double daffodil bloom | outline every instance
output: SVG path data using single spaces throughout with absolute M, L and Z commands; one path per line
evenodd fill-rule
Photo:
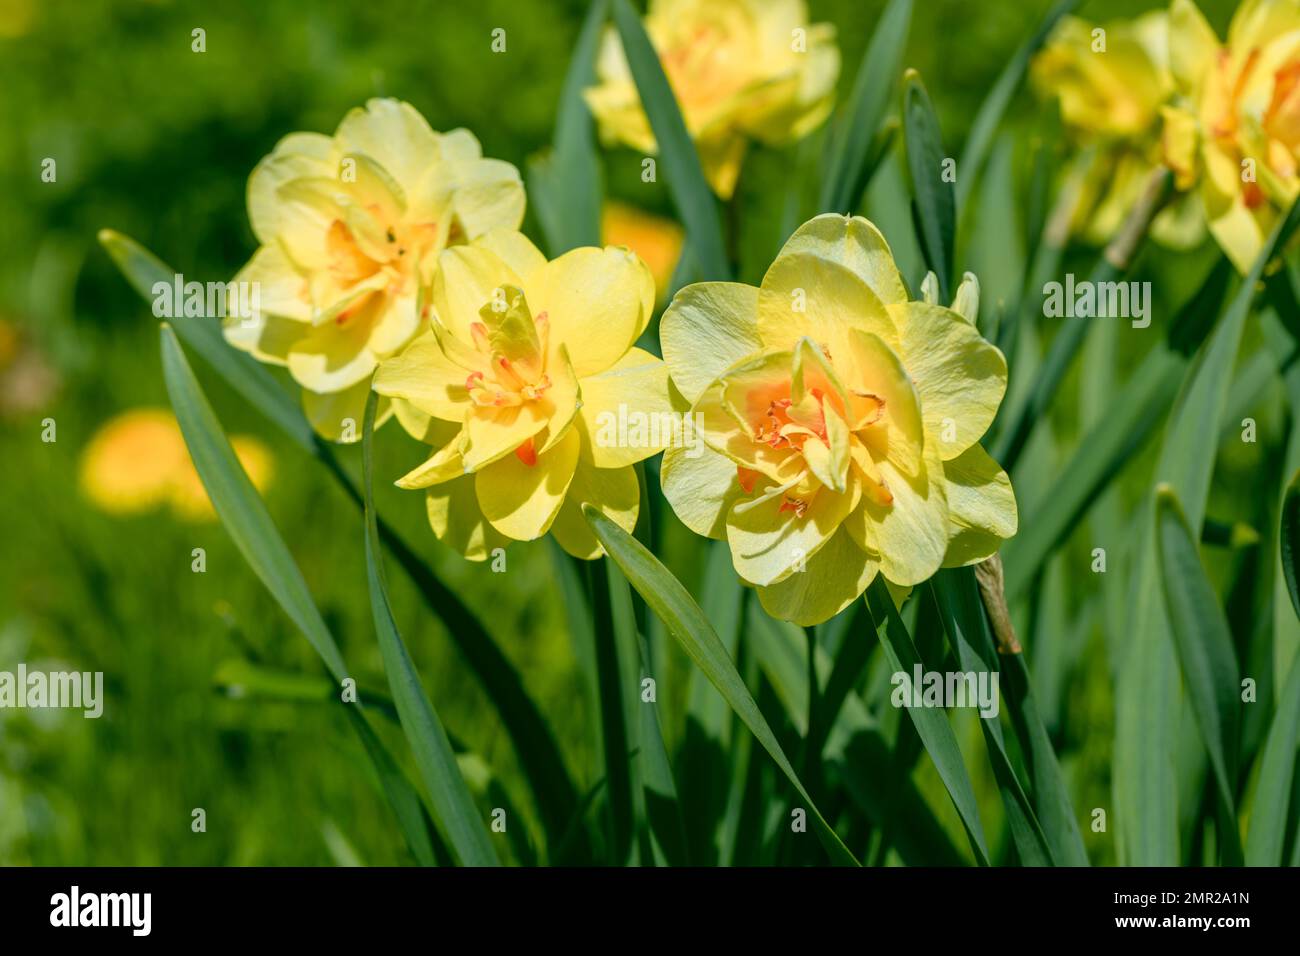
M 809 24 L 804 0 L 651 0 L 644 24 L 672 88 L 713 190 L 725 200 L 732 195 L 749 139 L 777 145 L 801 139 L 823 122 L 831 110 L 840 62 L 831 24 Z M 585 92 L 605 142 L 624 144 L 645 153 L 654 153 L 657 146 L 617 33 L 611 28 L 604 34 L 596 66 L 598 84 Z
M 511 540 L 534 540 L 550 531 L 568 552 L 584 559 L 603 553 L 582 515 L 581 505 L 590 502 L 630 532 L 636 523 L 640 492 L 634 463 L 663 449 L 649 434 L 608 428 L 609 418 L 671 414 L 667 371 L 661 359 L 633 346 L 651 318 L 656 291 L 649 270 L 633 253 L 622 247 L 579 248 L 549 262 L 522 234 L 499 230 L 441 253 L 432 289 L 434 321 L 404 352 L 380 365 L 373 387 L 380 394 L 405 401 L 413 411 L 403 422 L 438 448 L 426 462 L 396 482 L 405 489 L 427 488 L 428 517 L 435 534 L 472 560 L 485 560 Z
M 666 450 L 661 470 L 664 493 L 681 520 L 699 534 L 728 541 L 737 574 L 757 588 L 762 605 L 772 615 L 804 625 L 825 621 L 856 599 L 879 572 L 893 585 L 908 587 L 927 580 L 939 567 L 972 563 L 990 556 L 1017 528 L 1016 504 L 1008 477 L 978 444 L 1000 404 L 1006 385 L 1006 360 L 960 313 L 932 304 L 911 301 L 882 234 L 866 219 L 829 214 L 812 219 L 793 234 L 758 287 L 714 281 L 688 286 L 676 296 L 662 319 L 661 339 L 672 382 L 701 417 L 706 453 L 692 459 L 676 448 Z M 973 283 L 958 298 L 969 309 Z
M 1174 93 L 1174 82 L 1168 68 L 1168 16 L 1161 10 L 1130 20 L 1115 21 L 1100 26 L 1073 16 L 1063 17 L 1031 65 L 1031 80 L 1040 95 L 1058 100 L 1062 122 L 1080 150 L 1068 188 L 1077 190 L 1071 232 L 1087 242 L 1101 246 L 1110 241 L 1141 196 L 1151 173 L 1161 161 L 1161 110 Z M 1200 241 L 1204 234 L 1203 216 L 1197 202 L 1181 199 L 1159 213 L 1152 227 L 1153 237 L 1165 245 L 1184 249 Z
M 250 319 L 228 318 L 224 331 L 229 342 L 266 362 L 285 366 L 303 389 L 304 408 L 318 431 L 332 440 L 358 440 L 370 376 L 381 360 L 401 350 L 421 328 L 425 302 L 440 252 L 498 227 L 516 228 L 523 218 L 525 199 L 518 171 L 506 162 L 482 158 L 479 142 L 466 130 L 437 134 L 411 105 L 391 99 L 374 99 L 345 117 L 333 137 L 303 132 L 287 135 L 253 172 L 248 183 L 248 214 L 260 247 L 235 280 L 260 284 L 261 314 Z
M 1300 190 L 1300 4 L 1293 0 L 1244 0 L 1232 18 L 1226 44 L 1222 44 L 1192 0 L 1174 0 L 1170 10 L 1169 61 L 1180 97 L 1165 111 L 1163 140 L 1166 163 L 1175 171 L 1178 188 L 1188 189 L 1198 182 L 1211 233 L 1238 270 L 1244 275 L 1258 255 L 1281 210 L 1288 208 Z

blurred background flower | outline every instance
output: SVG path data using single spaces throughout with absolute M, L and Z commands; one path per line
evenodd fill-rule
M 750 139 L 776 145 L 798 140 L 820 125 L 830 113 L 841 62 L 832 24 L 809 24 L 804 0 L 651 0 L 644 24 L 680 106 L 685 124 L 694 139 L 706 177 L 719 197 L 730 199 Z M 656 151 L 655 138 L 643 110 L 618 34 L 611 25 L 605 32 L 597 64 L 598 85 L 587 90 L 587 100 L 599 123 L 603 139 L 651 154 Z
M 213 521 L 217 516 L 193 466 L 180 429 L 171 411 L 159 408 L 138 408 L 119 414 L 100 427 L 87 444 L 81 457 L 80 482 L 84 495 L 100 509 L 112 515 L 132 515 L 168 505 L 178 517 L 190 521 Z M 260 492 L 269 488 L 273 472 L 273 458 L 263 442 L 248 436 L 233 435 L 230 441 L 242 466 Z

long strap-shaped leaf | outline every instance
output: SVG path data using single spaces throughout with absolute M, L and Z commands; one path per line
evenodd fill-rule
M 559 844 L 578 805 L 578 796 L 546 720 L 527 693 L 517 670 L 476 617 L 386 522 L 378 520 L 380 538 L 416 586 L 431 611 L 445 624 L 446 630 L 496 706 L 530 784 L 549 837 Z M 265 367 L 225 343 L 218 323 L 212 320 L 178 319 L 174 327 L 177 335 L 206 361 L 234 390 L 299 445 L 320 461 L 359 509 L 363 507 L 362 495 L 327 445 L 316 436 L 303 413 Z M 138 293 L 149 302 L 156 282 L 172 283 L 174 271 L 134 240 L 110 230 L 100 232 L 100 241 Z M 577 860 L 587 856 L 587 835 L 584 828 L 569 840 Z
M 906 710 L 961 819 L 977 861 L 982 866 L 989 865 L 989 854 L 974 792 L 956 737 L 945 711 L 941 708 L 908 706 Z M 906 688 L 910 694 L 912 676 L 921 659 L 882 577 L 878 576 L 866 592 L 866 601 L 892 674 L 904 674 L 908 681 Z
M 902 115 L 908 167 L 913 187 L 913 210 L 918 238 L 928 267 L 937 275 L 941 302 L 949 302 L 952 295 L 956 222 L 956 202 L 953 182 L 944 167 L 952 161 L 945 156 L 938 121 L 920 76 L 914 69 L 904 75 Z
M 363 480 L 365 503 L 365 551 L 372 614 L 390 688 L 404 732 L 410 745 L 428 793 L 438 829 L 462 865 L 490 866 L 499 864 L 487 830 L 459 769 L 450 742 L 422 684 L 393 619 L 382 568 L 372 486 L 373 429 L 378 395 L 372 391 L 367 402 L 363 430 Z
M 1173 490 L 1164 485 L 1156 491 L 1155 532 L 1166 608 L 1171 631 L 1195 718 L 1214 773 L 1222 815 L 1220 839 L 1225 865 L 1242 864 L 1235 801 L 1240 726 L 1239 671 L 1226 618 L 1202 565 L 1195 541 Z
M 1155 537 L 1154 499 L 1144 501 L 1131 590 L 1130 634 L 1133 638 L 1120 667 L 1116 699 L 1116 747 L 1113 776 L 1121 862 L 1127 865 L 1177 866 L 1179 858 L 1177 753 L 1181 700 L 1178 667 L 1160 589 L 1159 562 Z M 1167 482 L 1176 492 L 1194 535 L 1201 529 L 1216 455 L 1204 437 L 1218 432 L 1232 370 L 1255 292 L 1266 265 L 1300 225 L 1300 203 L 1296 203 L 1276 226 L 1207 342 L 1196 355 L 1170 417 L 1155 474 L 1157 482 Z
M 969 569 L 964 568 L 940 573 L 930 583 L 947 634 L 963 672 L 979 675 L 1001 675 L 982 607 Z M 990 715 L 980 714 L 980 722 L 990 760 L 1007 815 L 1008 826 L 1021 863 L 1028 866 L 1058 865 L 1043 828 L 1015 771 L 1008 753 L 997 711 Z
M 533 160 L 529 165 L 529 201 L 542 227 L 550 256 L 554 258 L 574 248 L 599 245 L 602 192 L 601 171 L 595 145 L 592 119 L 583 95 L 594 80 L 594 66 L 607 13 L 607 0 L 592 0 L 575 46 L 565 78 L 557 113 L 552 150 L 549 155 Z
M 1045 41 L 1061 18 L 1078 6 L 1081 0 L 1059 0 L 1045 16 L 1035 33 L 1023 44 L 1010 59 L 978 110 L 961 157 L 957 187 L 957 199 L 959 208 L 964 206 L 994 139 L 994 135 L 1028 67 L 1030 60 Z
M 1245 864 L 1253 866 L 1278 866 L 1283 863 L 1288 817 L 1300 730 L 1300 656 L 1291 663 L 1289 675 L 1279 695 L 1277 709 L 1263 750 L 1245 850 Z M 1300 471 L 1292 477 L 1284 493 L 1279 534 L 1279 544 L 1283 574 L 1293 613 L 1300 617 L 1300 584 L 1298 580 L 1300 553 Z
M 628 0 L 613 0 L 613 16 L 642 105 L 655 137 L 667 187 L 679 216 L 685 224 L 693 261 L 705 280 L 727 280 L 730 276 L 716 200 L 704 176 L 700 161 L 656 52 L 639 18 Z
M 1120 320 L 1076 317 L 1064 320 L 1056 334 L 1026 399 L 1015 407 L 1008 406 L 998 420 L 1006 425 L 999 428 L 992 450 L 993 457 L 1009 471 L 1013 468 L 1037 424 L 1046 419 L 1049 408 L 1062 381 L 1095 322 Z M 1131 210 L 1122 229 L 1111 242 L 1089 275 L 1088 284 L 1095 288 L 1104 283 L 1115 281 L 1127 272 L 1153 221 L 1172 189 L 1172 174 L 1166 169 L 1158 169 L 1152 175 L 1143 194 Z
M 1049 491 L 1037 505 L 1031 505 L 1018 533 L 1001 552 L 1006 570 L 1006 596 L 1011 602 L 1021 595 L 1043 566 L 1049 554 L 1067 537 L 1101 493 L 1135 456 L 1173 405 L 1186 371 L 1190 355 L 1203 341 L 1224 298 L 1231 266 L 1222 258 L 1174 320 L 1170 340 L 1155 346 L 1120 390 L 1107 398 L 1107 414 L 1083 438 Z
M 691 659 L 718 690 L 774 760 L 808 807 L 814 828 L 832 861 L 838 864 L 859 865 L 856 859 L 823 817 L 800 780 L 705 615 L 683 586 L 642 544 L 611 520 L 589 505 L 583 505 L 583 511 L 589 524 L 608 554 Z
M 280 606 L 311 643 L 337 684 L 349 675 L 341 654 L 312 599 L 302 575 L 278 532 L 260 496 L 240 464 L 189 365 L 171 327 L 163 323 L 160 332 L 163 371 L 169 397 L 197 472 L 217 513 L 237 547 Z M 424 864 L 433 863 L 433 849 L 418 808 L 421 801 L 361 715 L 358 704 L 348 705 L 352 722 L 374 766 L 414 855 Z
M 836 719 L 825 737 L 823 754 L 842 777 L 851 798 L 859 805 L 908 865 L 954 866 L 966 863 L 913 781 L 909 768 L 899 763 L 878 722 L 852 689 L 840 697 Z M 754 600 L 749 607 L 750 629 L 746 632 L 747 644 L 779 697 L 796 731 L 807 734 L 808 692 L 806 635 L 800 627 L 768 617 Z M 817 648 L 816 659 L 820 680 L 828 680 L 833 666 Z M 869 645 L 856 627 L 844 643 Z M 857 603 L 853 616 L 868 614 L 864 603 Z
M 882 15 L 864 52 L 849 100 L 836 119 L 827 138 L 827 150 L 824 156 L 822 187 L 819 196 L 818 211 L 850 214 L 855 210 L 871 171 L 872 144 L 889 104 L 905 48 L 911 19 L 912 0 L 891 0 Z

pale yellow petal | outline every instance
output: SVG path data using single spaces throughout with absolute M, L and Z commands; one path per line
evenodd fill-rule
M 417 336 L 400 354 L 381 362 L 374 380 L 374 388 L 379 394 L 403 399 L 426 414 L 451 421 L 462 422 L 470 403 L 466 385 L 467 371 L 447 358 L 436 335 L 430 331 Z
M 660 344 L 675 386 L 688 401 L 693 403 L 708 385 L 728 368 L 764 348 L 757 327 L 759 289 L 744 284 L 727 282 L 704 282 L 690 285 L 679 291 L 664 313 L 660 326 Z
M 320 394 L 303 388 L 301 395 L 304 412 L 317 434 L 330 441 L 348 444 L 361 441 L 365 409 L 370 390 L 370 383 L 368 378 L 339 392 Z M 375 425 L 376 431 L 392 414 L 391 404 L 387 398 L 381 398 L 377 407 Z
M 397 182 L 408 186 L 417 182 L 438 152 L 438 138 L 422 115 L 408 103 L 389 98 L 371 98 L 364 108 L 354 108 L 344 117 L 335 134 L 344 153 L 363 153 L 379 163 Z
M 977 443 L 968 448 L 961 456 L 944 464 L 945 489 L 949 512 L 951 538 L 944 561 L 945 566 L 960 566 L 984 560 L 997 551 L 1003 542 L 1016 534 L 1018 523 L 1017 504 L 1010 480 L 1005 472 Z
M 760 604 L 769 615 L 802 626 L 812 626 L 830 619 L 861 596 L 879 570 L 879 561 L 860 549 L 846 530 L 841 529 L 806 562 L 804 569 L 771 586 L 757 588 Z
M 1007 364 L 1001 352 L 981 337 L 974 327 L 950 310 L 921 303 L 889 306 L 899 331 L 902 346 L 898 353 L 919 394 L 922 417 L 928 439 L 936 439 L 942 460 L 954 458 L 982 437 L 992 422 L 1006 390 Z
M 475 476 L 466 475 L 430 488 L 426 497 L 426 508 L 430 525 L 436 537 L 472 561 L 486 561 L 496 549 L 506 547 L 511 540 L 492 527 L 480 511 L 475 490 Z
M 276 146 L 272 154 L 261 160 L 248 179 L 247 200 L 250 223 L 254 234 L 263 245 L 272 245 L 281 232 L 283 210 L 277 195 L 279 187 L 290 180 L 303 177 L 326 177 L 338 173 L 332 162 L 336 149 L 331 138 L 322 134 L 305 132 L 295 132 L 283 138 Z
M 861 504 L 848 523 L 848 529 L 860 546 L 866 545 L 879 553 L 882 571 L 889 580 L 904 586 L 919 584 L 930 578 L 941 565 L 947 550 L 949 523 L 944 481 L 944 465 L 927 445 L 924 467 L 919 475 L 909 476 L 898 469 L 886 458 L 876 463 L 893 501 L 884 504 L 868 493 L 863 495 Z M 869 522 L 870 527 L 863 533 L 860 522 Z
M 540 403 L 530 402 L 522 405 L 499 408 L 474 408 L 466 419 L 466 443 L 463 451 L 465 471 L 476 471 L 516 451 L 522 444 L 538 435 L 547 425 L 546 409 L 540 408 Z
M 789 255 L 806 255 L 844 267 L 862 279 L 872 290 L 880 301 L 887 305 L 909 301 L 907 291 L 888 243 L 873 223 L 862 217 L 827 213 L 815 217 L 802 225 L 787 240 L 778 257 Z
M 727 538 L 737 573 L 748 582 L 760 586 L 768 586 L 784 579 L 809 560 L 830 538 L 848 514 L 854 502 L 854 496 L 822 488 L 814 496 L 801 517 L 793 510 L 782 510 L 786 505 L 784 496 L 778 495 L 765 501 L 739 502 L 732 507 L 727 518 Z
M 468 345 L 474 341 L 470 327 L 481 321 L 480 310 L 494 300 L 494 291 L 503 286 L 522 287 L 522 279 L 502 259 L 489 249 L 474 245 L 462 245 L 445 250 L 439 257 L 439 269 L 433 281 L 432 300 L 437 319 L 461 344 Z M 535 311 L 537 307 L 529 294 L 528 301 Z
M 726 538 L 726 519 L 731 506 L 746 496 L 737 479 L 737 464 L 709 448 L 700 445 L 692 448 L 671 447 L 665 451 L 661 464 L 660 478 L 664 494 L 679 519 L 694 532 L 706 537 L 722 540 Z
M 340 391 L 369 378 L 377 364 L 377 358 L 368 346 L 369 330 L 364 321 L 353 321 L 340 326 L 332 323 L 314 327 L 311 332 L 292 345 L 287 356 L 289 370 L 294 379 L 309 390 L 321 393 Z
M 640 488 L 635 467 L 630 466 L 610 469 L 596 468 L 580 458 L 563 504 L 550 529 L 551 533 L 566 552 L 580 559 L 590 560 L 600 557 L 604 551 L 582 513 L 581 504 L 591 504 L 630 534 L 636 526 L 640 500 Z
M 767 348 L 791 348 L 800 337 L 808 336 L 835 356 L 843 346 L 844 337 L 855 328 L 877 335 L 894 348 L 899 338 L 886 307 L 865 280 L 845 266 L 805 251 L 780 255 L 765 274 L 759 296 L 758 331 Z
M 684 444 L 695 436 L 690 418 L 674 408 L 669 394 L 668 371 L 664 362 L 649 352 L 634 348 L 606 371 L 581 379 L 581 414 L 587 433 L 592 439 L 590 454 L 597 468 L 618 468 L 648 458 L 672 444 Z
M 480 509 L 496 530 L 516 540 L 532 540 L 546 533 L 564 501 L 578 461 L 581 440 L 578 431 L 571 429 L 564 438 L 549 451 L 537 455 L 533 464 L 526 463 L 517 455 L 507 455 L 479 470 L 476 475 L 475 488 Z
M 395 484 L 399 487 L 407 490 L 425 488 L 450 481 L 466 474 L 462 455 L 463 437 L 459 432 L 423 463 L 397 480 Z
M 533 273 L 523 285 L 526 297 L 535 317 L 545 313 L 549 323 L 551 349 L 566 345 L 579 379 L 604 371 L 625 355 L 643 331 L 652 314 L 655 295 L 653 279 L 647 266 L 628 249 L 617 247 L 598 248 L 588 247 L 571 250 Z

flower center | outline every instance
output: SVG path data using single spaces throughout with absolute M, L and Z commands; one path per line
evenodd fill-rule
M 546 370 L 546 352 L 550 321 L 545 312 L 532 317 L 521 291 L 512 287 L 501 287 L 494 291 L 494 299 L 479 311 L 483 321 L 472 323 L 471 330 L 474 347 L 483 365 L 482 369 L 471 372 L 466 378 L 466 387 L 472 400 L 482 407 L 511 407 L 538 400 L 552 385 Z

